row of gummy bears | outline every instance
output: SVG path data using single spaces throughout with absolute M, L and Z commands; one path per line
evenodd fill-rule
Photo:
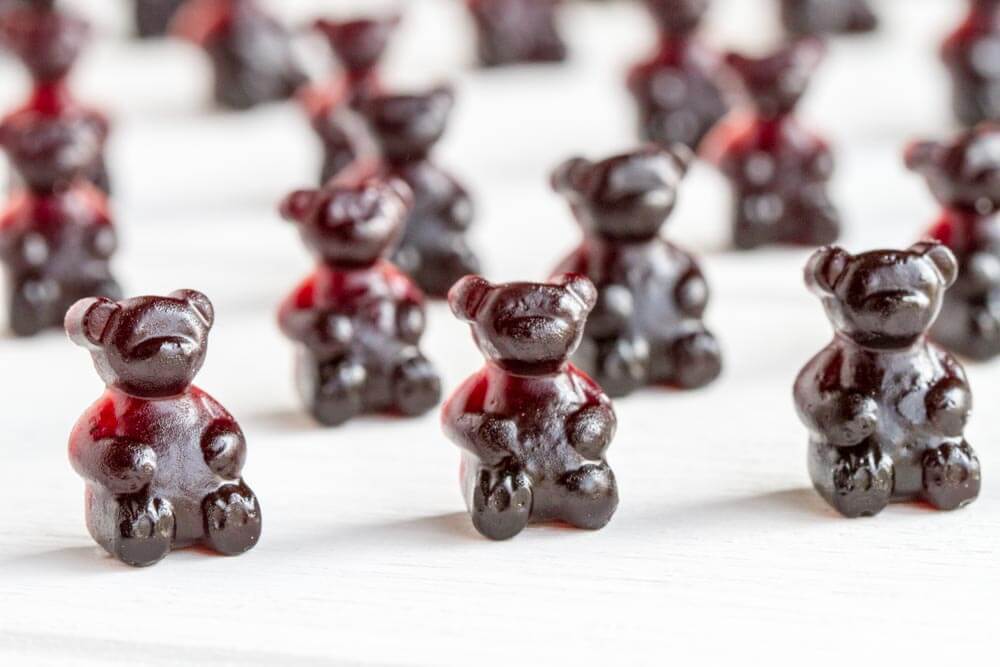
M 385 95 L 370 66 L 361 76 L 349 72 L 333 89 L 307 91 L 303 98 L 350 158 L 329 150 L 323 187 L 289 194 L 280 209 L 319 260 L 317 269 L 281 304 L 278 323 L 297 348 L 297 381 L 303 401 L 319 423 L 336 426 L 365 411 L 423 415 L 440 402 L 441 380 L 419 347 L 425 323 L 424 294 L 447 297 L 455 316 L 468 323 L 488 363 L 457 389 L 443 407 L 444 432 L 462 449 L 462 489 L 475 527 L 492 540 L 513 537 L 531 521 L 558 520 L 587 530 L 604 527 L 618 508 L 617 484 L 605 457 L 617 424 L 611 400 L 650 384 L 692 389 L 713 382 L 722 370 L 718 343 L 702 322 L 709 289 L 693 257 L 659 236 L 693 154 L 682 145 L 644 148 L 604 160 L 570 159 L 553 171 L 552 184 L 569 202 L 586 238 L 547 283 L 492 284 L 480 276 L 462 235 L 472 217 L 466 192 L 427 157 L 444 128 L 453 95 L 445 88 L 422 95 Z M 38 228 L 3 249 L 15 280 L 11 325 L 24 334 L 63 318 L 71 340 L 89 350 L 108 391 L 81 417 L 70 438 L 70 460 L 86 482 L 86 524 L 96 542 L 130 565 L 150 565 L 173 549 L 197 543 L 231 556 L 253 548 L 260 536 L 262 510 L 242 475 L 247 443 L 237 422 L 219 403 L 191 384 L 203 362 L 215 311 L 206 296 L 193 290 L 121 300 L 107 266 L 115 240 L 106 214 L 93 216 L 57 257 L 44 233 L 85 202 L 103 202 L 93 186 L 107 185 L 97 147 L 106 132 L 100 116 L 72 102 L 63 83 L 86 30 L 47 1 L 4 17 L 4 41 L 22 56 L 37 81 L 31 104 L 5 120 L 2 139 L 31 194 L 2 229 L 27 220 Z M 987 358 L 1000 352 L 1000 334 L 992 295 L 1000 283 L 1000 248 L 995 231 L 1000 200 L 1000 127 L 986 122 L 945 144 L 918 142 L 907 151 L 907 163 L 924 175 L 947 210 L 927 240 L 904 250 L 851 254 L 832 246 L 816 251 L 806 269 L 806 283 L 821 298 L 838 336 L 805 367 L 794 385 L 799 414 L 810 431 L 810 473 L 819 492 L 845 516 L 874 515 L 892 500 L 920 499 L 945 510 L 972 502 L 980 488 L 979 462 L 962 435 L 972 400 L 960 363 L 926 337 L 971 357 Z M 830 174 L 829 150 L 790 117 L 822 48 L 810 37 L 761 59 L 731 57 L 756 110 L 748 123 L 722 129 L 706 151 L 737 183 L 736 245 L 745 247 L 776 241 L 818 245 L 836 238 L 837 225 L 823 187 Z M 390 20 L 326 26 L 381 52 Z M 90 270 L 56 286 L 58 298 L 38 292 L 42 267 Z M 40 141 L 38 117 L 62 120 Z M 359 151 L 367 138 L 378 150 Z M 213 22 L 202 41 L 222 28 Z

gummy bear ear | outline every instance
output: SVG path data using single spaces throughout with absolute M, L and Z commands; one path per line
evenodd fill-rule
M 309 210 L 315 202 L 318 192 L 317 190 L 298 190 L 288 195 L 282 202 L 280 206 L 280 213 L 284 219 L 290 222 L 303 222 Z
M 584 158 L 574 157 L 560 164 L 552 173 L 550 179 L 552 189 L 561 194 L 580 193 L 584 187 L 584 179 L 592 163 Z
M 833 294 L 835 283 L 846 268 L 851 258 L 850 254 L 841 248 L 834 246 L 827 246 L 816 251 L 808 261 L 805 271 L 805 280 L 809 289 L 819 296 L 827 296 Z
M 104 345 L 105 336 L 109 328 L 109 324 L 113 316 L 120 308 L 119 304 L 109 299 L 102 297 L 80 299 L 68 311 L 64 319 L 64 327 L 71 341 L 77 345 L 88 349 L 95 350 L 101 349 Z
M 941 275 L 945 287 L 950 287 L 957 280 L 959 268 L 957 261 L 951 250 L 945 246 L 935 241 L 924 241 L 911 246 L 910 251 L 930 259 Z
M 904 161 L 907 168 L 913 171 L 922 172 L 934 166 L 940 158 L 943 146 L 935 141 L 917 141 L 909 144 L 906 149 L 904 155 Z
M 588 312 L 592 310 L 596 304 L 598 295 L 596 288 L 592 282 L 584 275 L 577 273 L 567 273 L 555 278 L 556 284 L 563 286 L 580 301 Z
M 448 301 L 452 311 L 457 318 L 467 322 L 473 322 L 476 318 L 477 313 L 487 294 L 494 288 L 488 281 L 479 276 L 469 275 L 456 282 L 449 291 Z
M 193 290 L 182 289 L 172 292 L 168 297 L 184 301 L 196 311 L 207 327 L 211 327 L 214 322 L 214 308 L 207 296 L 200 292 Z

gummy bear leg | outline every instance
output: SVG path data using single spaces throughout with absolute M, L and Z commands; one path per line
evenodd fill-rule
M 894 486 L 894 466 L 892 460 L 869 441 L 854 447 L 840 448 L 820 443 L 810 444 L 810 473 L 815 487 L 831 506 L 844 516 L 850 518 L 876 515 L 890 503 Z
M 595 530 L 604 527 L 610 520 L 618 506 L 618 491 L 614 474 L 606 463 L 588 464 L 565 475 L 561 482 L 562 487 L 566 493 L 564 505 L 560 510 L 560 517 L 568 523 L 579 528 Z
M 720 376 L 722 368 L 721 352 L 717 341 L 713 335 L 705 330 L 686 335 L 669 344 L 655 346 L 651 358 L 652 378 L 655 382 L 669 385 L 683 389 L 695 389 L 708 385 Z
M 404 361 L 395 369 L 393 381 L 393 391 L 395 395 L 395 406 L 403 415 L 412 416 L 422 415 L 432 409 L 441 399 L 441 384 L 440 379 L 434 367 L 423 355 L 418 354 Z
M 368 377 L 365 367 L 358 362 L 348 359 L 302 367 L 299 372 L 306 375 L 300 379 L 300 391 L 305 399 L 314 418 L 323 425 L 337 426 L 362 413 L 365 409 L 364 398 L 364 390 Z
M 205 528 L 205 545 L 221 554 L 230 556 L 242 554 L 255 546 L 261 534 L 262 520 L 259 503 L 253 492 L 241 479 L 238 484 L 227 484 L 204 499 L 202 506 Z
M 592 370 L 594 378 L 610 397 L 619 397 L 627 395 L 646 384 L 649 362 L 649 348 L 644 340 L 635 341 L 627 339 L 611 339 L 589 343 L 594 346 Z
M 966 441 L 956 444 L 946 444 L 925 453 L 923 460 L 923 498 L 937 508 L 943 510 L 953 510 L 964 506 L 976 499 L 980 491 L 981 479 L 980 463 L 974 452 Z
M 533 502 L 533 494 L 530 479 L 516 464 L 509 462 L 497 468 L 481 467 L 470 478 L 470 488 L 466 490 L 466 498 L 473 525 L 481 535 L 493 540 L 505 540 L 514 537 L 526 527 L 530 519 Z
M 112 530 L 112 534 L 105 547 L 114 557 L 131 566 L 142 567 L 154 564 L 166 556 L 171 550 L 175 534 L 175 518 L 171 504 L 166 500 L 138 495 L 119 500 L 117 504 L 117 518 Z
M 61 326 L 63 313 L 58 313 L 58 304 L 63 296 L 60 285 L 55 281 L 40 277 L 28 277 L 15 282 L 12 287 L 9 300 L 9 326 L 13 334 L 20 337 L 33 336 L 49 328 Z

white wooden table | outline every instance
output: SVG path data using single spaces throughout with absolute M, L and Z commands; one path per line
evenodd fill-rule
M 276 303 L 311 267 L 294 230 L 278 220 L 274 204 L 292 187 L 312 183 L 318 150 L 296 108 L 278 106 L 239 116 L 203 111 L 207 85 L 200 55 L 182 44 L 138 45 L 124 39 L 123 1 L 79 2 L 102 26 L 102 37 L 79 71 L 79 93 L 111 109 L 118 119 L 110 161 L 118 187 L 113 207 L 125 242 L 116 266 L 130 293 L 162 293 L 185 286 L 203 290 L 214 300 L 218 316 L 207 364 L 197 381 L 239 417 L 251 444 L 246 478 L 261 497 L 265 527 L 259 547 L 236 560 L 180 551 L 151 569 L 132 570 L 107 557 L 91 542 L 82 522 L 82 486 L 65 459 L 68 429 L 102 389 L 87 355 L 56 333 L 34 340 L 0 340 L 0 664 L 474 665 L 563 664 L 716 664 L 723 659 L 802 664 L 933 662 L 996 663 L 1000 532 L 1000 363 L 968 367 L 978 406 L 967 433 L 986 471 L 983 495 L 971 508 L 951 514 L 895 505 L 873 520 L 838 519 L 811 490 L 805 467 L 806 434 L 794 415 L 790 393 L 795 372 L 830 336 L 821 308 L 800 282 L 806 251 L 726 252 L 728 200 L 721 179 L 704 166 L 693 169 L 668 234 L 702 253 L 714 294 L 709 320 L 726 348 L 725 376 L 709 389 L 686 395 L 652 390 L 617 403 L 621 428 L 609 454 L 623 495 L 618 515 L 596 534 L 536 526 L 509 543 L 490 543 L 473 532 L 457 484 L 458 451 L 440 434 L 436 414 L 412 421 L 364 419 L 338 430 L 321 430 L 301 414 L 291 387 L 292 351 L 273 323 Z M 457 0 L 416 0 L 387 68 L 392 82 L 420 86 L 448 76 L 458 84 L 460 105 L 438 158 L 465 178 L 480 205 L 475 237 L 494 279 L 542 278 L 578 238 L 567 208 L 547 187 L 547 170 L 574 152 L 600 156 L 633 143 L 631 106 L 622 88 L 622 69 L 650 45 L 650 27 L 633 5 L 580 6 L 565 15 L 576 57 L 567 67 L 480 73 L 465 67 L 469 38 Z M 965 3 L 936 0 L 883 0 L 887 29 L 876 39 L 835 43 L 803 114 L 838 142 L 837 194 L 848 221 L 848 249 L 907 245 L 931 221 L 936 209 L 919 179 L 902 170 L 899 151 L 909 137 L 948 133 L 947 82 L 935 59 L 936 44 Z M 452 387 L 482 363 L 467 331 L 438 303 L 431 311 L 426 348 Z M 769 30 L 758 11 L 768 0 L 718 0 L 712 32 L 733 45 L 751 43 Z M 23 78 L 13 62 L 0 63 L 0 109 L 24 95 Z M 295 21 L 324 6 L 335 12 L 350 1 L 271 2 Z

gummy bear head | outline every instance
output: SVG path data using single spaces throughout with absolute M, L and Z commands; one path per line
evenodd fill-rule
M 673 149 L 651 146 L 633 152 L 612 157 L 596 163 L 580 158 L 568 160 L 555 170 L 552 179 L 553 188 L 566 197 L 577 219 L 586 232 L 612 239 L 640 241 L 654 238 L 674 208 L 677 190 L 693 157 L 692 151 L 678 144 Z
M 682 36 L 689 34 L 697 29 L 709 7 L 709 0 L 645 0 L 647 8 L 654 18 L 661 31 L 669 35 Z
M 146 296 L 116 302 L 105 298 L 88 298 L 77 302 L 68 312 L 65 319 L 65 328 L 71 340 L 90 351 L 98 374 L 109 387 L 136 397 L 154 399 L 179 395 L 187 389 L 202 366 L 207 348 L 207 339 L 214 320 L 213 306 L 205 295 L 191 290 L 179 290 L 166 297 Z
M 44 0 L 34 2 L 20 2 L 13 8 L 6 11 L 0 19 L 0 43 L 15 53 L 22 60 L 36 82 L 48 82 L 62 79 L 69 73 L 89 39 L 91 26 L 78 16 L 56 9 L 54 0 Z
M 964 132 L 948 143 L 926 141 L 913 143 L 907 149 L 905 159 L 907 166 L 925 177 L 934 196 L 945 206 L 971 211 L 981 215 L 988 215 L 1000 211 L 1000 123 L 986 122 Z
M 767 117 L 781 116 L 792 112 L 807 89 L 811 77 L 823 57 L 825 49 L 823 42 L 816 37 L 806 37 L 793 42 L 778 50 L 762 57 L 751 57 L 729 52 L 725 61 L 741 80 L 744 91 L 760 115 Z
M 561 369 L 581 341 L 587 317 L 596 303 L 597 293 L 593 284 L 584 276 L 577 274 L 565 274 L 554 279 L 552 283 L 514 283 L 495 285 L 478 276 L 467 276 L 455 284 L 449 292 L 448 301 L 455 316 L 470 324 L 477 345 L 488 360 L 509 373 L 527 376 L 552 374 Z
M 805 273 L 807 285 L 822 301 L 828 316 L 836 331 L 862 347 L 875 350 L 904 349 L 919 341 L 932 325 L 940 310 L 944 293 L 957 277 L 958 267 L 955 257 L 947 247 L 934 242 L 921 242 L 903 251 L 885 250 L 852 255 L 838 247 L 827 247 L 816 251 L 809 261 Z
M 454 95 L 450 87 L 442 86 L 422 94 L 396 95 L 377 95 L 361 101 L 358 106 L 361 113 L 366 119 L 383 156 L 390 161 L 407 161 L 423 159 L 444 133 L 454 102 Z
M 363 178 L 353 182 L 343 179 L 335 179 L 319 190 L 305 190 L 294 192 L 286 198 L 281 207 L 282 217 L 298 225 L 301 235 L 308 248 L 324 262 L 336 266 L 367 266 L 390 254 L 395 247 L 413 204 L 413 196 L 407 185 L 398 179 Z
M 326 38 L 334 54 L 346 70 L 350 72 L 364 71 L 374 68 L 383 55 L 393 32 L 400 22 L 400 15 L 391 15 L 386 17 L 376 18 L 364 18 L 341 22 L 324 19 L 317 19 L 314 24 L 315 29 Z

